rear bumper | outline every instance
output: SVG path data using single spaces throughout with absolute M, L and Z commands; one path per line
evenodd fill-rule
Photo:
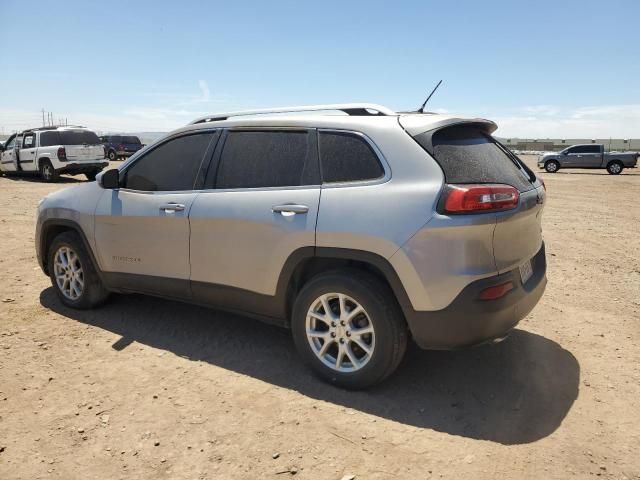
M 534 308 L 543 294 L 546 286 L 546 263 L 544 243 L 540 250 L 532 259 L 533 274 L 526 284 L 522 284 L 518 268 L 503 274 L 479 280 L 468 285 L 447 308 L 437 311 L 413 311 L 405 314 L 415 342 L 423 349 L 454 349 L 482 343 L 505 336 Z M 515 287 L 501 298 L 494 300 L 478 300 L 480 292 L 488 287 L 501 284 L 510 280 Z
M 63 174 L 72 173 L 70 174 L 87 173 L 92 172 L 97 170 L 101 170 L 109 165 L 109 162 L 105 160 L 106 161 L 94 162 L 89 162 L 77 163 L 71 162 L 56 170 L 57 173 Z
M 133 155 L 138 152 L 137 151 L 133 152 L 134 151 L 117 151 L 117 155 L 123 157 L 128 157 Z

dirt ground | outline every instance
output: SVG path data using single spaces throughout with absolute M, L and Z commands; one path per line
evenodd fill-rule
M 398 372 L 387 382 L 369 391 L 352 393 L 321 383 L 299 362 L 288 331 L 224 313 L 144 296 L 114 296 L 108 304 L 96 311 L 75 311 L 61 306 L 34 256 L 34 216 L 38 200 L 47 193 L 85 180 L 81 176 L 50 185 L 32 179 L 0 178 L 0 239 L 0 479 L 118 479 L 246 479 L 269 478 L 334 479 L 453 478 L 640 478 L 640 225 L 640 172 L 638 168 L 613 177 L 604 171 L 574 170 L 542 175 L 549 191 L 543 226 L 548 258 L 548 288 L 540 303 L 505 343 L 456 352 L 424 352 L 412 346 Z

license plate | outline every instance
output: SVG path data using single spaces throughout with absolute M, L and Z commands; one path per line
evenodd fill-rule
M 524 284 L 530 279 L 533 274 L 532 263 L 531 265 L 531 260 L 527 260 L 527 261 L 519 266 L 520 274 L 522 282 L 522 284 Z

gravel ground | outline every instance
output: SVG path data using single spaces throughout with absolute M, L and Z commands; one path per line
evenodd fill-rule
M 397 374 L 384 384 L 365 392 L 350 393 L 329 386 L 314 378 L 299 361 L 288 332 L 250 319 L 144 296 L 114 296 L 108 304 L 96 311 L 75 311 L 62 306 L 34 259 L 34 215 L 38 199 L 47 193 L 85 180 L 71 176 L 52 186 L 33 179 L 0 178 L 0 228 L 3 250 L 0 262 L 0 478 L 135 479 L 275 478 L 327 479 L 460 478 L 640 478 L 640 348 L 640 168 L 613 177 L 602 171 L 574 170 L 542 175 L 549 191 L 543 226 L 549 262 L 547 291 L 539 304 L 505 343 L 456 352 L 427 352 L 411 347 Z M 525 158 L 534 167 L 535 158 Z

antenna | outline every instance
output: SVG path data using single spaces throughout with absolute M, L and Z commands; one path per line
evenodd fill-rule
M 442 82 L 442 80 L 440 80 L 433 90 L 431 92 L 418 111 L 418 113 L 424 113 L 424 109 L 426 105 L 430 99 L 439 87 Z

